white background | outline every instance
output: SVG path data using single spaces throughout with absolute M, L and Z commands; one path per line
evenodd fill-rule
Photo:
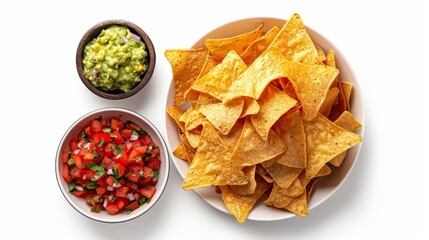
M 258 239 L 365 239 L 380 236 L 384 238 L 428 239 L 428 172 L 429 76 L 428 72 L 429 42 L 429 7 L 421 1 L 262 1 L 143 1 L 18 1 L 3 1 L 0 5 L 0 150 L 0 216 L 2 220 L 1 235 L 9 239 Z M 182 180 L 173 164 L 168 185 L 162 199 L 145 215 L 132 221 L 115 225 L 100 223 L 87 219 L 70 207 L 59 190 L 54 173 L 55 152 L 62 135 L 72 123 L 85 113 L 101 107 L 118 106 L 129 108 L 143 114 L 164 133 L 165 100 L 171 77 L 171 69 L 163 54 L 167 48 L 187 48 L 207 32 L 227 22 L 250 17 L 271 17 L 287 19 L 295 12 L 299 13 L 305 24 L 316 30 L 337 45 L 352 66 L 360 84 L 366 117 L 365 136 L 358 161 L 344 184 L 329 200 L 311 211 L 308 217 L 271 222 L 248 221 L 240 226 L 232 216 L 212 208 L 195 194 L 181 190 Z M 121 18 L 134 22 L 147 32 L 156 46 L 157 64 L 153 78 L 143 91 L 127 100 L 115 101 L 103 99 L 92 94 L 81 82 L 76 72 L 75 61 L 76 48 L 82 35 L 97 22 L 114 18 Z

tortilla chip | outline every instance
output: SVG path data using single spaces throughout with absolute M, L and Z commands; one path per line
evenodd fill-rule
M 257 164 L 256 167 L 256 171 L 263 179 L 264 177 L 264 180 L 270 183 L 274 182 L 273 178 L 269 175 L 269 174 L 261 164 Z
M 320 113 L 326 117 L 329 117 L 330 112 L 333 105 L 338 96 L 339 92 L 339 88 L 335 87 L 330 89 L 329 90 L 325 99 L 319 111 Z
M 361 128 L 361 124 L 357 121 L 349 111 L 344 111 L 340 116 L 334 123 L 350 132 L 356 132 L 357 130 Z M 337 167 L 341 166 L 341 165 L 345 158 L 347 154 L 347 151 L 344 151 L 328 162 Z
M 324 101 L 331 85 L 339 73 L 337 68 L 321 65 L 306 65 L 294 62 L 286 62 L 284 65 L 288 71 L 287 75 L 289 80 L 292 84 L 295 91 L 301 103 L 303 110 L 303 116 L 304 120 L 310 121 L 316 116 Z
M 256 114 L 251 116 L 252 123 L 256 130 L 262 138 L 266 141 L 268 137 L 268 134 L 272 126 L 277 120 L 297 103 L 297 101 L 289 96 L 284 92 L 269 84 L 258 100 L 260 108 L 259 112 Z
M 304 193 L 299 196 L 295 198 L 294 199 L 286 208 L 288 210 L 297 215 L 304 217 L 308 215 L 308 213 L 306 193 Z
M 350 99 L 352 91 L 353 85 L 351 83 L 347 82 L 341 81 L 341 85 L 343 90 L 347 105 L 347 108 L 346 108 L 349 112 L 350 108 Z
M 270 175 L 277 184 L 282 188 L 286 189 L 295 181 L 302 171 L 302 169 L 298 168 L 292 168 L 279 164 L 276 162 L 272 160 L 267 160 L 269 161 L 262 162 L 261 164 L 264 168 Z
M 254 193 L 250 195 L 239 195 L 235 194 L 232 190 L 230 186 L 220 186 L 222 193 L 222 198 L 224 202 L 226 207 L 229 211 L 236 219 L 240 223 L 244 223 L 254 206 L 257 201 L 264 193 L 266 191 L 270 188 L 271 184 L 267 182 L 261 177 L 258 175 L 256 175 L 255 178 L 257 185 Z
M 251 31 L 245 33 L 230 37 L 226 38 L 212 39 L 205 39 L 205 45 L 210 53 L 216 60 L 221 61 L 225 58 L 229 51 L 233 50 L 240 56 L 249 46 L 254 40 L 262 36 L 263 32 L 263 23 L 255 29 Z
M 297 100 L 298 98 L 294 89 L 292 85 L 288 79 L 286 78 L 279 78 L 279 83 L 283 91 L 291 97 Z M 299 102 L 298 104 L 300 104 Z
M 192 109 L 188 114 L 187 112 L 188 115 L 186 119 L 185 125 L 185 129 L 189 131 L 193 130 L 200 126 L 202 126 L 202 123 L 205 119 L 204 115 L 198 110 L 193 108 Z
M 201 69 L 205 62 L 208 51 L 206 48 L 199 48 L 197 49 L 167 49 L 164 54 L 171 66 L 173 74 L 174 92 L 174 98 L 173 105 L 178 106 L 185 102 L 184 97 L 185 92 L 187 91 L 198 76 L 201 71 Z
M 305 134 L 300 110 L 296 110 L 290 114 L 283 115 L 273 126 L 272 130 L 279 136 L 285 145 L 287 146 L 285 152 L 274 158 L 273 161 L 286 166 L 294 168 L 305 168 L 307 163 L 306 144 Z
M 185 128 L 185 133 L 186 137 L 188 140 L 190 144 L 193 148 L 197 148 L 198 145 L 200 141 L 200 139 L 202 127 L 201 126 L 192 130 L 186 130 Z
M 252 165 L 254 166 L 244 167 L 243 170 L 247 177 L 248 181 L 249 182 L 245 185 L 230 185 L 231 189 L 235 194 L 240 195 L 249 195 L 254 193 L 257 185 L 255 178 L 256 169 L 256 165 Z
M 180 159 L 187 161 L 188 161 L 185 148 L 184 147 L 182 143 L 181 143 L 172 151 L 173 155 Z
M 232 153 L 239 141 L 244 125 L 245 120 L 243 119 L 238 119 L 235 124 L 232 128 L 227 135 L 219 134 L 221 135 L 219 135 L 224 142 L 230 150 Z
M 185 134 L 181 134 L 179 137 L 181 144 L 183 145 L 188 163 L 191 163 L 193 158 L 194 158 L 195 152 L 196 150 L 190 144 Z
M 244 118 L 247 116 L 253 115 L 258 113 L 260 109 L 260 107 L 258 103 L 255 99 L 247 97 L 243 97 L 244 103 L 244 104 L 243 110 L 240 116 L 240 118 Z
M 276 183 L 274 181 L 273 187 L 268 198 L 264 201 L 265 206 L 270 206 L 278 208 L 284 208 L 288 206 L 293 201 L 294 197 L 291 197 L 286 194 L 287 190 L 282 188 Z
M 210 123 L 206 122 L 203 125 L 203 129 L 201 137 L 201 140 L 182 185 L 183 189 L 188 190 L 215 185 L 242 185 L 247 184 L 248 180 L 242 169 L 238 167 L 233 166 L 230 159 L 231 153 L 225 144 L 218 135 L 213 127 Z
M 304 129 L 306 134 L 307 148 L 307 162 L 306 177 L 310 179 L 314 177 L 321 168 L 330 160 L 342 152 L 354 146 L 362 141 L 362 137 L 359 135 L 348 131 L 335 124 L 319 113 L 311 122 L 304 122 Z
M 232 83 L 240 75 L 247 69 L 247 65 L 243 62 L 239 56 L 235 51 L 230 51 L 223 61 L 215 67 L 205 75 L 193 82 L 191 88 L 196 91 L 206 93 L 220 100 L 222 100 L 225 94 Z
M 218 63 L 209 53 L 208 55 L 207 53 L 205 62 L 199 74 L 196 78 L 196 80 L 204 76 L 205 75 L 217 65 L 218 65 Z M 185 92 L 184 96 L 185 102 L 197 101 L 199 96 L 199 92 L 194 90 L 191 88 L 190 88 Z
M 319 46 L 315 44 L 316 49 L 318 53 L 319 61 L 319 62 L 323 62 L 326 61 L 327 58 L 323 49 Z
M 309 183 L 307 185 L 305 191 L 306 189 L 306 193 L 307 203 L 308 203 L 312 193 L 315 185 L 320 178 L 318 177 L 311 179 Z
M 275 79 L 286 76 L 287 72 L 284 63 L 287 59 L 280 52 L 276 51 L 265 51 L 248 67 L 246 71 L 239 76 L 231 85 L 223 100 L 224 104 L 236 98 L 244 96 L 250 97 L 255 99 L 259 99 L 259 97 L 265 89 L 268 84 Z
M 320 177 L 329 175 L 331 173 L 331 169 L 325 164 L 319 172 L 311 179 L 307 178 L 306 175 L 305 171 L 302 171 L 298 178 L 300 181 L 302 187 L 305 188 L 307 188 L 306 187 L 312 179 Z
M 279 137 L 278 137 L 272 129 L 269 133 L 267 141 L 264 141 L 257 132 L 253 126 L 249 117 L 247 117 L 238 143 L 231 157 L 234 165 L 239 166 L 248 166 L 255 165 L 262 162 L 266 161 L 284 152 L 286 147 Z
M 300 15 L 295 13 L 286 23 L 282 28 L 267 50 L 272 49 L 276 49 L 276 51 L 279 51 L 286 56 L 287 60 L 298 62 L 306 64 L 320 64 L 319 54 L 302 21 Z
M 176 122 L 176 126 L 180 129 L 181 132 L 184 132 L 185 124 L 185 123 L 180 121 L 181 116 L 184 114 L 185 110 L 182 109 L 174 106 L 170 107 L 168 107 L 166 111 L 169 116 Z
M 218 131 L 224 135 L 227 135 L 234 125 L 240 116 L 243 109 L 244 103 L 243 99 L 240 98 L 226 104 L 220 103 L 205 105 L 201 106 L 199 110 L 205 116 Z
M 292 183 L 286 190 L 286 192 L 285 194 L 292 197 L 297 197 L 305 192 L 305 188 L 303 188 L 300 182 L 299 178 L 296 178 Z
M 262 36 L 259 38 L 253 41 L 247 49 L 240 56 L 246 64 L 247 65 L 249 66 L 262 52 L 266 50 L 273 40 L 277 35 L 280 30 L 281 29 L 276 26 L 274 26 Z

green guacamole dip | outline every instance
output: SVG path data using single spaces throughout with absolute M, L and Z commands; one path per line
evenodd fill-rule
M 140 82 L 140 77 L 148 70 L 148 63 L 146 46 L 137 35 L 132 34 L 130 30 L 123 26 L 113 25 L 101 31 L 99 36 L 88 43 L 84 50 L 84 57 L 83 62 L 85 75 L 95 87 L 107 92 L 127 92 Z

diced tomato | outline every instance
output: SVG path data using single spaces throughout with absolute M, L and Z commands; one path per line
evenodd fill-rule
M 157 147 L 153 147 L 155 148 L 152 148 L 152 156 L 150 157 L 155 157 L 159 155 L 160 151 L 161 150 Z
M 117 169 L 118 173 L 118 177 L 122 177 L 123 173 L 124 175 L 125 169 L 125 168 L 122 164 L 118 163 L 117 163 L 114 168 Z
M 145 186 L 147 187 L 143 187 L 140 191 L 141 194 L 145 197 L 149 199 L 153 199 L 152 198 L 154 195 L 156 191 L 156 188 L 153 186 Z
M 132 129 L 134 129 L 138 132 L 142 131 L 143 129 L 137 124 L 133 122 L 129 121 L 127 125 L 127 128 Z
M 132 130 L 130 129 L 123 129 L 122 132 L 121 131 L 123 137 L 128 139 L 129 138 L 130 138 L 132 134 Z
M 114 156 L 113 151 L 115 150 L 115 146 L 111 143 L 107 143 L 109 144 L 106 144 L 104 148 L 104 152 L 107 157 L 112 157 Z
M 122 130 L 124 126 L 124 122 L 118 118 L 117 117 L 113 117 L 110 121 L 110 125 L 113 130 L 115 131 Z
M 70 147 L 71 151 L 73 151 L 77 149 L 79 149 L 79 147 L 77 143 L 77 140 L 76 139 L 72 139 L 71 141 L 70 139 L 69 145 L 69 149 Z
M 150 177 L 152 172 L 152 168 L 145 166 L 143 166 L 141 176 L 143 176 L 145 178 Z
M 74 163 L 78 169 L 82 169 L 84 168 L 83 163 L 81 157 L 78 156 L 78 155 L 74 155 L 73 154 L 72 159 Z
M 95 172 L 91 170 L 83 169 L 82 168 L 81 173 L 82 179 L 87 180 L 91 180 L 91 179 L 95 174 Z
M 69 159 L 72 154 L 73 153 L 69 150 L 65 150 L 63 151 L 62 152 L 62 156 L 61 154 L 62 159 L 62 163 L 67 163 Z
M 118 156 L 117 154 L 115 161 L 123 165 L 123 166 L 127 166 L 130 162 L 130 161 L 126 153 L 125 152 L 121 152 Z
M 70 169 L 70 175 L 72 179 L 77 179 L 81 177 L 81 170 L 79 168 L 75 167 L 74 167 Z
M 93 206 L 95 203 L 92 196 L 86 196 L 84 199 L 88 204 Z
M 136 173 L 132 173 L 128 175 L 127 178 L 129 180 L 133 182 L 138 182 L 140 180 L 140 176 Z
M 127 212 L 131 212 L 137 209 L 138 207 L 139 209 L 139 205 L 137 200 L 132 202 L 125 208 L 127 211 Z
M 122 198 L 118 198 L 116 201 L 117 204 L 119 208 L 120 209 L 124 208 L 125 205 L 129 203 L 128 199 Z
M 92 135 L 91 130 L 91 126 L 89 125 L 85 127 L 84 130 L 84 131 L 87 136 L 91 136 Z
M 112 186 L 114 185 L 115 181 L 114 182 L 114 178 L 111 174 L 110 176 L 106 178 L 106 181 L 107 185 Z
M 119 187 L 116 191 L 116 196 L 119 197 L 127 198 L 127 195 L 129 188 L 130 187 L 123 186 Z
M 64 180 L 68 183 L 71 181 L 71 178 L 69 169 L 67 165 L 65 164 L 63 164 L 62 172 L 62 176 Z
M 102 165 L 103 164 L 106 166 L 110 164 L 110 163 L 114 160 L 107 156 L 104 156 L 102 161 Z
M 105 144 L 112 142 L 110 141 L 112 141 L 111 137 L 108 133 L 100 132 L 102 133 L 98 133 L 94 134 L 93 139 L 94 137 L 94 142 L 98 145 L 101 141 L 102 138 Z
M 147 144 L 144 145 L 149 145 L 153 147 L 157 146 L 156 145 L 153 141 L 151 137 L 148 135 L 140 135 L 142 136 L 142 140 Z
M 102 186 L 101 186 L 97 188 L 96 187 L 96 191 L 97 195 L 102 196 L 106 191 L 106 187 Z
M 91 133 L 93 134 L 102 132 L 103 125 L 102 125 L 101 121 L 100 121 L 96 119 L 95 119 L 91 121 L 90 125 L 91 129 Z
M 159 169 L 160 167 L 160 161 L 158 157 L 154 157 L 152 158 L 151 158 L 144 164 L 148 167 L 154 169 Z
M 149 183 L 150 181 L 151 183 L 152 178 L 151 177 L 148 177 L 141 179 L 137 182 L 141 185 L 145 185 Z
M 84 195 L 84 191 L 80 191 L 76 189 L 74 189 L 72 193 L 73 193 L 73 195 L 80 197 L 82 197 Z
M 118 213 L 120 209 L 119 208 L 117 204 L 115 203 L 109 203 L 108 205 L 107 203 L 106 210 L 110 213 L 108 214 L 114 215 Z
M 122 144 L 125 140 L 121 135 L 116 135 L 118 136 L 112 135 L 110 136 L 114 139 L 113 140 L 116 145 Z

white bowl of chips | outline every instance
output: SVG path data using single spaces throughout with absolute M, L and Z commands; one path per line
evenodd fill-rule
M 344 182 L 357 160 L 364 131 L 364 113 L 357 80 L 345 58 L 333 44 L 320 34 L 303 24 L 299 14 L 294 14 L 288 21 L 272 18 L 248 18 L 228 23 L 213 30 L 196 42 L 191 49 L 169 49 L 164 52 L 172 67 L 173 75 L 166 104 L 166 138 L 172 152 L 172 159 L 178 171 L 184 180 L 182 186 L 186 190 L 193 190 L 212 207 L 232 215 L 241 223 L 247 220 L 268 221 L 287 219 L 297 215 L 306 216 L 308 212 L 328 199 Z M 185 62 L 194 68 L 188 69 L 180 62 Z

